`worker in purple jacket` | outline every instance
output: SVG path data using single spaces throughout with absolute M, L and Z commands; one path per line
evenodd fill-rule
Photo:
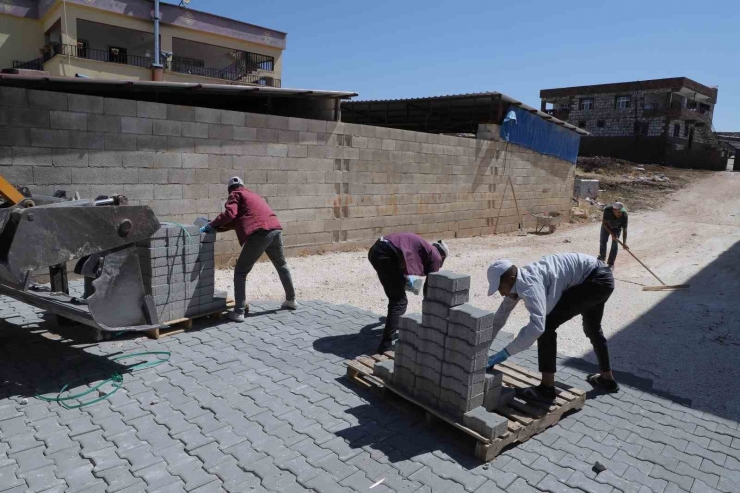
M 378 351 L 379 355 L 392 348 L 392 338 L 398 328 L 400 316 L 405 313 L 408 303 L 406 293 L 407 289 L 418 294 L 420 290 L 421 277 L 440 270 L 445 260 L 449 255 L 449 247 L 441 240 L 431 244 L 416 234 L 410 233 L 395 233 L 378 239 L 369 251 L 368 258 L 376 272 L 389 300 L 385 327 Z

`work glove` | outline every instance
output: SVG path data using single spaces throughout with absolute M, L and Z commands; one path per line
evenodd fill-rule
M 210 233 L 214 230 L 213 229 L 210 225 L 211 224 L 206 224 L 200 228 L 200 233 Z
M 508 359 L 511 355 L 504 349 L 499 352 L 488 358 L 487 369 L 493 368 L 496 365 L 502 363 Z
M 417 295 L 420 293 L 424 282 L 422 278 L 417 276 L 407 276 L 405 290 L 414 294 Z

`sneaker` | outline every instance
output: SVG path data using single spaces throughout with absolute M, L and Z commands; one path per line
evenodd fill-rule
M 282 303 L 281 308 L 283 309 L 292 310 L 296 310 L 298 306 L 295 300 L 286 300 Z
M 239 313 L 235 311 L 231 311 L 227 314 L 227 318 L 232 321 L 239 322 L 244 322 L 245 318 L 245 316 L 243 313 Z
M 556 387 L 551 387 L 540 384 L 540 385 L 516 390 L 517 396 L 523 399 L 548 404 L 555 402 L 557 394 L 555 388 Z
M 382 339 L 376 353 L 377 354 L 382 354 L 392 349 L 393 347 L 393 343 L 392 339 Z

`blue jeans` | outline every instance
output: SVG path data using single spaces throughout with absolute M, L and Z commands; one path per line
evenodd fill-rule
M 611 235 L 602 223 L 600 235 L 600 246 L 599 257 L 602 261 L 606 259 L 606 250 L 608 241 Z M 618 248 L 618 242 L 613 240 L 612 242 L 608 260 L 606 261 L 608 265 L 613 265 L 617 256 Z M 621 228 L 613 229 L 612 230 L 616 238 L 621 237 Z

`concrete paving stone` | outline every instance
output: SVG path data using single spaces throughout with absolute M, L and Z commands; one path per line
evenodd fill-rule
M 466 385 L 472 385 L 484 381 L 486 373 L 484 369 L 472 371 L 468 371 L 450 362 L 443 362 L 442 369 L 442 375 L 456 379 Z
M 468 304 L 449 309 L 449 313 L 448 322 L 459 325 L 462 325 L 476 331 L 483 331 L 492 327 L 494 313 L 485 311 Z
M 319 475 L 306 482 L 304 486 L 308 488 L 312 491 L 315 491 L 319 493 L 351 493 L 355 490 L 341 485 L 335 480 L 330 477 Z
M 468 290 L 470 289 L 470 276 L 442 270 L 436 273 L 431 273 L 426 277 L 430 288 L 437 288 L 448 291 L 453 292 Z
M 472 357 L 449 349 L 445 349 L 443 358 L 446 363 L 450 363 L 457 366 L 470 373 L 485 370 L 488 360 L 488 347 L 482 347 L 479 351 L 475 352 Z
M 147 490 L 153 493 L 181 493 L 184 489 L 184 483 L 180 480 L 177 481 L 179 482 L 171 484 L 152 490 Z
M 267 456 L 268 455 L 255 449 L 249 441 L 243 441 L 228 448 L 222 448 L 223 452 L 232 456 L 238 461 L 240 466 L 244 467 Z
M 642 488 L 645 486 L 636 482 L 626 480 L 615 474 L 612 471 L 608 470 L 598 474 L 594 479 L 596 482 L 611 486 L 616 490 L 626 493 L 639 493 Z
M 236 461 L 233 457 L 228 456 L 227 460 L 221 462 L 208 469 L 210 473 L 216 475 L 223 484 L 223 488 L 227 491 L 253 491 L 260 486 L 261 481 L 257 476 L 243 471 Z
M 65 481 L 56 477 L 54 473 L 54 467 L 50 466 L 29 471 L 18 473 L 18 478 L 26 481 L 29 491 L 45 491 L 53 488 L 64 487 L 67 485 Z
M 392 381 L 393 377 L 394 365 L 393 360 L 385 360 L 387 361 L 376 362 L 373 369 L 373 374 L 384 380 Z
M 536 489 L 529 484 L 526 480 L 522 478 L 518 478 L 518 479 L 514 481 L 506 491 L 509 493 L 536 493 L 541 490 Z
M 441 388 L 453 391 L 461 397 L 465 399 L 470 399 L 474 396 L 484 393 L 484 382 L 478 382 L 471 385 L 467 385 L 451 377 L 442 376 L 439 384 Z
M 486 438 L 492 439 L 501 436 L 507 431 L 508 419 L 504 416 L 488 412 L 482 407 L 478 407 L 465 414 L 463 420 L 464 425 L 480 434 Z
M 585 436 L 581 440 L 577 445 L 590 449 L 599 453 L 606 457 L 611 458 L 615 455 L 618 449 L 617 447 L 613 447 L 607 446 L 597 442 L 589 436 Z
M 541 433 L 540 434 L 522 444 L 521 448 L 529 452 L 534 453 L 546 458 L 551 462 L 557 464 L 568 454 L 565 452 L 555 449 L 544 443 L 539 439 L 543 438 Z
M 655 465 L 650 472 L 650 477 L 658 479 L 662 479 L 668 482 L 671 482 L 677 485 L 685 491 L 690 491 L 694 481 L 694 478 L 676 473 L 668 470 L 659 465 Z
M 399 328 L 402 330 L 407 330 L 412 332 L 416 332 L 417 328 L 421 325 L 422 321 L 422 314 L 418 313 L 409 313 L 401 316 L 399 320 Z
M 445 360 L 446 354 L 444 346 L 438 344 L 430 340 L 420 339 L 418 348 L 417 353 L 417 364 L 419 360 L 419 354 L 424 353 L 431 355 L 435 358 L 441 362 Z
M 656 453 L 662 453 L 666 447 L 666 445 L 662 443 L 658 442 L 653 442 L 636 433 L 632 433 L 625 441 L 627 443 L 635 444 L 651 450 Z M 648 432 L 644 435 L 649 436 L 649 432 Z
M 639 452 L 636 454 L 635 458 L 655 464 L 659 465 L 670 471 L 674 471 L 680 461 L 677 458 L 671 457 L 661 454 L 657 454 L 649 449 L 647 448 L 641 448 Z M 701 463 L 701 457 L 695 457 L 699 459 L 697 465 Z
M 571 443 L 564 438 L 560 438 L 553 443 L 551 447 L 558 450 L 571 454 L 580 460 L 584 460 L 594 451 Z
M 1 421 L 0 422 L 0 432 L 4 438 L 10 437 L 15 435 L 22 434 L 27 432 L 26 422 L 25 417 L 23 415 Z
M 637 468 L 630 467 L 622 476 L 624 480 L 640 483 L 647 487 L 655 493 L 663 493 L 667 486 L 668 482 L 662 479 L 654 478 L 642 473 Z
M 482 354 L 488 355 L 489 347 L 490 346 L 489 342 L 485 342 L 476 346 L 470 345 L 466 341 L 452 337 L 446 337 L 444 344 L 445 351 L 453 351 L 461 354 L 468 358 L 475 358 Z M 445 357 L 447 357 L 447 353 L 445 353 Z
M 702 481 L 711 487 L 716 488 L 720 478 L 718 475 L 701 471 L 684 463 L 679 463 L 674 473 L 684 476 L 690 477 L 694 479 Z
M 146 483 L 141 479 L 136 477 L 130 472 L 126 466 L 122 466 L 103 471 L 95 474 L 100 478 L 104 479 L 108 486 L 107 491 L 112 493 L 138 484 L 141 489 L 145 488 Z
M 0 468 L 0 491 L 4 491 L 21 486 L 25 489 L 27 485 L 25 480 L 19 478 L 17 474 L 18 468 L 15 466 L 8 466 Z
M 693 442 L 689 442 L 685 450 L 685 453 L 691 455 L 700 457 L 711 461 L 720 466 L 724 466 L 727 461 L 727 455 L 721 452 L 715 452 L 707 449 Z M 683 460 L 690 465 L 697 467 L 697 465 L 693 464 L 689 461 Z
M 147 491 L 152 491 L 172 485 L 184 486 L 181 479 L 177 475 L 173 475 L 167 468 L 167 464 L 163 462 L 160 462 L 134 472 L 134 476 L 144 480 L 147 486 Z
M 463 341 L 469 345 L 473 346 L 477 346 L 481 344 L 490 344 L 493 339 L 493 329 L 492 327 L 479 331 L 471 329 L 464 325 L 449 323 L 447 325 L 447 337 L 452 339 L 449 344 L 450 346 L 455 344 L 458 340 Z M 447 348 L 448 343 L 444 344 Z
M 692 467 L 699 468 L 701 464 L 704 460 L 701 455 L 695 455 L 679 451 L 671 446 L 665 446 L 661 453 L 656 455 L 654 451 L 652 451 L 637 456 L 642 459 L 660 463 L 658 460 L 653 460 L 659 455 L 666 458 L 683 462 L 692 466 Z M 646 447 L 642 450 L 651 450 Z
M 445 338 L 446 340 L 445 332 L 437 329 L 433 327 L 421 326 L 417 329 L 417 341 L 416 345 L 418 348 L 421 343 L 419 339 L 426 341 L 430 341 L 442 347 L 446 346 L 445 345 Z
M 449 291 L 439 288 L 435 288 L 429 287 L 427 291 L 425 299 L 443 304 L 448 307 L 453 307 L 461 305 L 469 301 L 469 290 Z
M 572 488 L 566 485 L 562 482 L 556 477 L 552 475 L 548 475 L 536 485 L 536 488 L 541 491 L 545 491 L 551 493 L 568 493 L 572 492 Z
M 271 457 L 267 457 L 244 467 L 245 471 L 252 473 L 260 478 L 262 486 L 268 489 L 277 489 L 290 484 L 296 481 L 295 476 L 290 472 L 282 470 L 275 465 Z
M 128 461 L 131 466 L 130 471 L 134 472 L 164 461 L 161 457 L 157 457 L 153 455 L 148 445 L 142 445 L 142 446 L 130 449 L 116 451 L 119 457 Z
M 422 314 L 422 325 L 428 327 L 429 327 L 446 334 L 448 329 L 448 323 L 446 318 L 437 316 L 429 313 Z
M 422 303 L 422 320 L 424 324 L 424 315 L 432 315 L 439 318 L 447 320 L 449 314 L 450 306 L 442 303 L 434 301 L 428 299 L 424 299 Z
M 414 374 L 418 377 L 430 376 L 428 378 L 438 381 L 441 375 L 442 369 L 442 360 L 438 358 L 434 355 L 419 351 L 417 354 Z M 427 369 L 426 373 L 423 369 Z
M 8 453 L 8 458 L 15 460 L 18 465 L 17 473 L 20 473 L 54 464 L 44 456 L 43 449 L 39 447 L 15 453 L 12 452 Z
M 217 480 L 218 477 L 205 471 L 202 467 L 202 463 L 196 460 L 193 462 L 173 467 L 169 467 L 169 471 L 174 475 L 178 475 L 185 484 L 185 490 L 190 491 Z

